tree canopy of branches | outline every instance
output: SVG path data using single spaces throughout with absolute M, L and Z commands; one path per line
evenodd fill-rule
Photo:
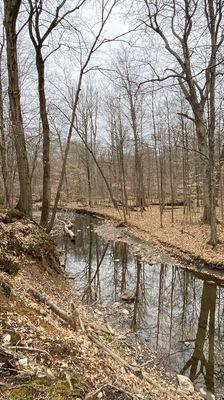
M 210 225 L 210 243 L 214 246 L 217 242 L 217 218 L 224 222 L 223 183 L 224 144 L 223 119 L 223 49 L 224 33 L 223 14 L 224 2 L 220 0 L 153 0 L 133 1 L 131 9 L 125 0 L 63 0 L 58 1 L 32 0 L 7 0 L 0 14 L 5 27 L 0 39 L 0 138 L 2 201 L 6 206 L 16 206 L 31 217 L 33 201 L 41 200 L 41 224 L 48 232 L 52 229 L 59 202 L 77 201 L 90 206 L 106 202 L 120 209 L 125 221 L 132 207 L 138 207 L 143 214 L 145 208 L 153 204 L 159 208 L 161 227 L 165 208 L 170 205 L 172 222 L 175 223 L 175 207 L 183 205 L 183 218 L 191 223 L 194 213 L 201 212 L 201 221 Z

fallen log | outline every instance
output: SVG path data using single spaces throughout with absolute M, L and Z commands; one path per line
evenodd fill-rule
M 47 305 L 53 312 L 63 320 L 69 324 L 74 330 L 77 330 L 77 321 L 74 315 L 74 311 L 72 314 L 72 315 L 67 314 L 64 310 L 60 309 L 59 307 L 49 300 L 47 299 L 45 295 L 44 295 L 32 288 L 29 288 L 29 291 L 34 297 L 36 299 L 42 303 Z
M 120 364 L 127 368 L 129 370 L 138 375 L 139 373 L 141 376 L 141 369 L 138 367 L 130 364 L 125 360 L 119 356 L 119 355 L 114 352 L 101 341 L 94 335 L 90 333 L 87 333 L 88 338 L 94 343 L 107 354 L 111 356 L 114 359 Z

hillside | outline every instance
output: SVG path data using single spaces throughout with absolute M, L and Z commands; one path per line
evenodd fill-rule
M 150 373 L 144 368 L 145 360 L 142 365 L 136 362 L 142 349 L 130 347 L 121 333 L 116 332 L 107 324 L 103 316 L 95 314 L 94 310 L 82 305 L 78 296 L 72 289 L 71 285 L 59 267 L 59 258 L 52 239 L 43 232 L 36 223 L 25 218 L 20 214 L 13 212 L 1 212 L 0 217 L 1 252 L 0 297 L 1 306 L 0 317 L 0 369 L 1 373 L 0 386 L 1 398 L 10 400 L 41 399 L 57 400 L 66 399 L 169 399 L 198 398 L 197 394 L 192 395 L 176 384 L 175 379 L 164 375 L 154 359 L 154 365 Z

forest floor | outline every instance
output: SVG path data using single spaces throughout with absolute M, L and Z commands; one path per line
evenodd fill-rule
M 214 249 L 209 243 L 210 231 L 209 226 L 199 222 L 202 214 L 202 209 L 191 215 L 191 220 L 183 215 L 183 208 L 179 207 L 174 210 L 174 223 L 172 223 L 171 210 L 169 207 L 164 211 L 162 220 L 163 224 L 162 229 L 160 225 L 160 215 L 158 206 L 150 206 L 145 212 L 135 211 L 130 211 L 127 220 L 129 231 L 134 234 L 139 238 L 150 242 L 154 242 L 157 246 L 161 246 L 173 256 L 178 257 L 181 261 L 196 262 L 198 266 L 205 264 L 207 269 L 215 267 L 217 269 L 224 270 L 224 230 L 221 224 L 217 224 L 219 242 Z M 108 206 L 95 206 L 91 208 L 86 206 L 82 207 L 74 203 L 65 205 L 70 209 L 84 209 L 88 211 L 97 213 L 107 218 L 118 221 L 122 221 L 122 212 Z
M 113 329 L 107 322 L 104 314 L 82 304 L 79 295 L 75 293 L 73 287 L 60 268 L 58 255 L 51 238 L 42 231 L 36 223 L 27 219 L 16 213 L 1 210 L 0 215 L 0 398 L 8 400 L 44 400 L 83 399 L 87 400 L 104 399 L 110 400 L 147 399 L 200 399 L 198 392 L 191 393 L 187 386 L 178 385 L 176 377 L 166 376 L 156 361 L 155 356 L 147 351 L 148 360 L 137 343 L 128 343 L 123 333 Z M 68 316 L 70 323 L 65 322 L 58 314 Z M 44 301 L 38 300 L 34 293 L 44 296 Z M 146 368 L 147 361 L 154 360 L 150 367 Z

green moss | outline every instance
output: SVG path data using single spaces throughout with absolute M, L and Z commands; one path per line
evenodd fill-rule
M 60 400 L 75 399 L 77 396 L 82 398 L 87 390 L 87 386 L 83 383 L 78 381 L 72 380 L 73 390 L 71 390 L 67 381 L 62 379 L 60 380 L 37 380 L 22 384 L 15 387 L 10 388 L 6 388 L 2 391 L 8 400 L 29 400 L 32 398 L 36 398 L 40 395 L 42 400 Z
M 9 218 L 19 220 L 17 219 L 21 219 L 25 217 L 24 213 L 16 209 L 11 209 L 7 211 L 7 214 Z

